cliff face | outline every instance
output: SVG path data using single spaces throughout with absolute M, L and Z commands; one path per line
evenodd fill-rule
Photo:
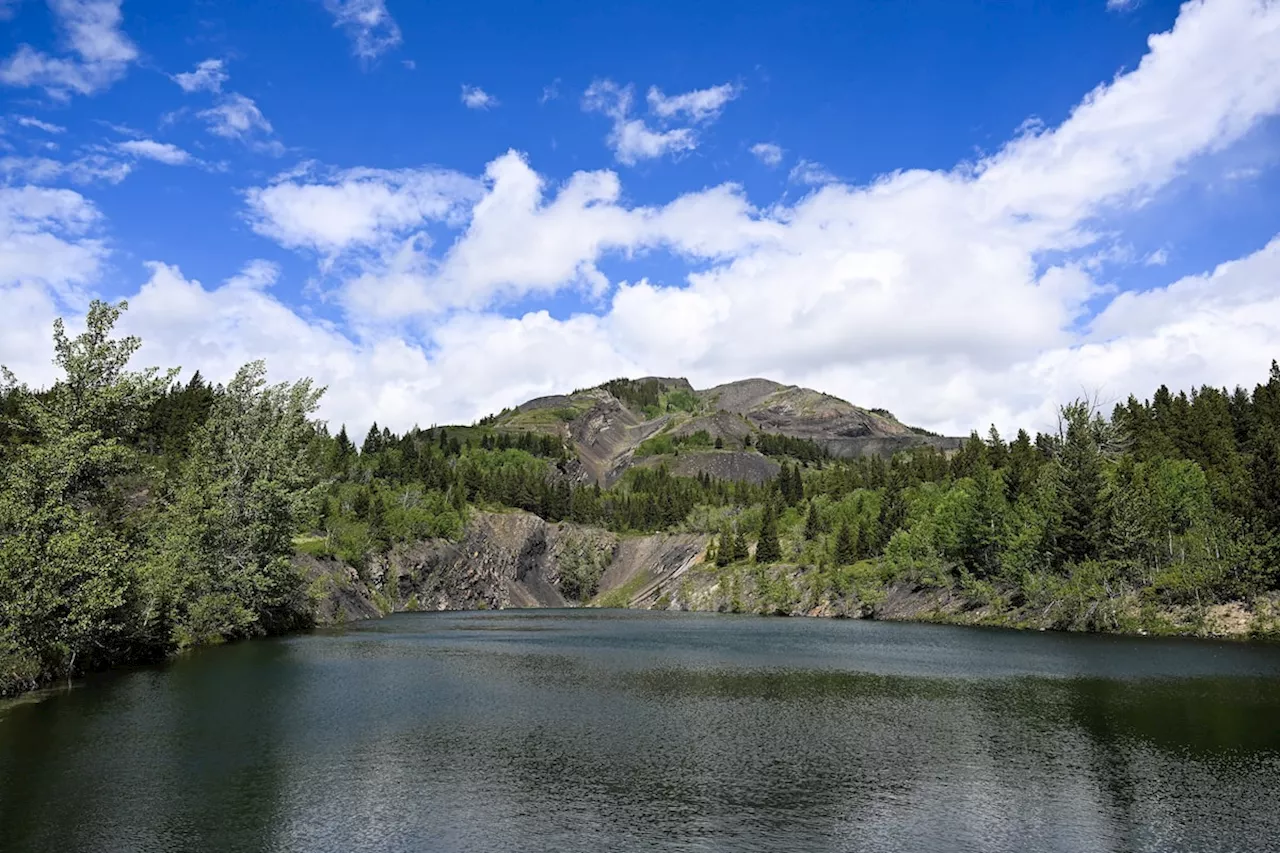
M 566 523 L 552 524 L 525 512 L 474 512 L 459 542 L 432 540 L 395 547 L 390 554 L 360 572 L 338 561 L 298 557 L 299 568 L 311 579 L 318 621 L 324 624 L 366 618 L 397 610 L 456 610 L 576 606 L 591 603 L 633 607 L 655 599 L 661 590 L 675 585 L 688 570 L 702 560 L 709 538 L 701 534 L 658 534 L 625 537 L 602 530 Z

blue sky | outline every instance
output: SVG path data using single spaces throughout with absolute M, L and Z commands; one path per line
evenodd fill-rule
M 262 356 L 280 379 L 307 372 L 330 386 L 324 416 L 353 424 L 463 421 L 523 399 L 624 374 L 680 373 L 703 385 L 756 374 L 810 385 L 945 431 L 1048 424 L 1055 405 L 1084 391 L 1110 400 L 1157 385 L 1254 383 L 1280 351 L 1280 310 L 1268 278 L 1279 269 L 1280 7 L 1264 0 L 1088 2 L 425 4 L 386 0 L 161 3 L 150 0 L 0 0 L 0 251 L 0 294 L 18 308 L 1 322 L 0 358 L 33 382 L 48 381 L 46 333 L 53 316 L 79 317 L 90 297 L 130 298 L 126 327 L 143 335 L 145 359 L 227 378 L 238 363 Z

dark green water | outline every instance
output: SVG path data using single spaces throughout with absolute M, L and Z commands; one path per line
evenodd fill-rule
M 919 625 L 594 611 L 406 614 L 346 630 L 211 649 L 165 667 L 106 675 L 66 692 L 0 709 L 0 849 L 67 851 L 775 851 L 1264 851 L 1280 849 L 1280 647 L 1020 633 Z

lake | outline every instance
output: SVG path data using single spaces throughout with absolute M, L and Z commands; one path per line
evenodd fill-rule
M 1259 851 L 1280 849 L 1280 646 L 1021 632 L 874 622 L 695 614 L 578 610 L 403 614 L 342 629 L 203 650 L 161 667 L 109 673 L 39 699 L 0 706 L 0 849 L 8 851 L 949 851 Z

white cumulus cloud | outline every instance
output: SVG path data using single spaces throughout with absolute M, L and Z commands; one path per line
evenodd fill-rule
M 449 170 L 428 168 L 399 170 L 353 169 L 317 178 L 307 169 L 280 178 L 269 186 L 249 190 L 246 197 L 250 222 L 254 230 L 291 248 L 304 248 L 330 258 L 350 250 L 381 250 L 430 223 L 455 218 L 464 207 L 479 197 L 480 183 L 474 179 Z
M 51 97 L 64 100 L 72 94 L 91 94 L 106 88 L 125 75 L 128 65 L 138 57 L 137 49 L 122 29 L 121 0 L 48 0 L 68 55 L 53 56 L 25 44 L 0 64 L 0 83 L 11 86 L 43 88 Z
M 488 93 L 478 86 L 463 84 L 461 88 L 461 102 L 469 109 L 485 110 L 498 106 L 499 102 L 497 98 Z

